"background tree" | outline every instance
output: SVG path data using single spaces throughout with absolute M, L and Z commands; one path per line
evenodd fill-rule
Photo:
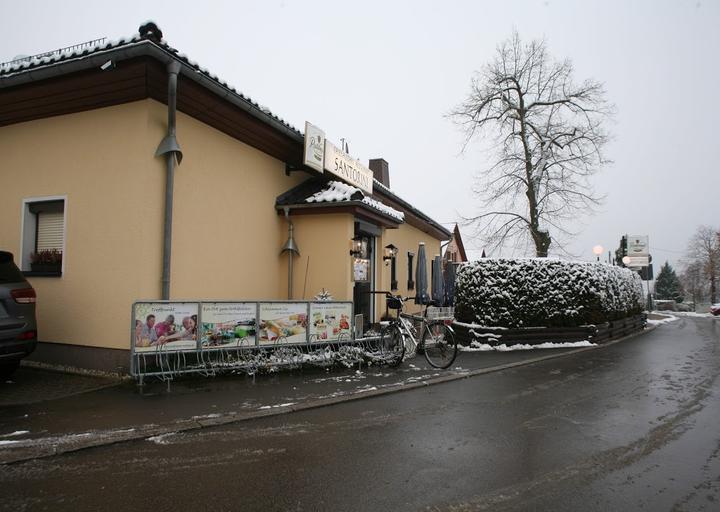
M 712 228 L 708 226 L 700 226 L 691 239 L 688 248 L 688 260 L 697 264 L 708 285 L 710 302 L 717 303 L 717 280 L 720 273 L 720 236 L 718 230 Z
M 501 247 L 506 241 L 522 239 L 534 242 L 536 256 L 546 257 L 552 242 L 558 242 L 558 233 L 570 234 L 563 226 L 563 222 L 593 210 L 601 200 L 593 191 L 588 179 L 606 162 L 603 150 L 609 136 L 602 125 L 612 113 L 612 107 L 606 102 L 604 90 L 600 83 L 590 80 L 577 84 L 573 80 L 573 67 L 569 60 L 555 61 L 548 55 L 545 43 L 537 40 L 523 45 L 515 32 L 512 37 L 498 46 L 495 58 L 478 73 L 472 81 L 470 94 L 450 115 L 465 131 L 466 137 L 463 152 L 477 135 L 492 135 L 497 153 L 496 163 L 480 173 L 476 192 L 487 211 L 469 219 L 490 246 Z
M 655 295 L 657 299 L 666 300 L 673 300 L 679 303 L 683 300 L 683 293 L 681 283 L 675 271 L 670 264 L 666 261 L 657 276 L 655 284 Z
M 704 300 L 706 296 L 706 291 L 705 280 L 703 275 L 702 266 L 699 262 L 691 261 L 686 264 L 680 276 L 681 281 L 683 288 L 692 300 L 694 310 L 698 303 Z

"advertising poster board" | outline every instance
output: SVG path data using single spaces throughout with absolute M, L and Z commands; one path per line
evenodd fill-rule
M 132 347 L 135 352 L 170 351 L 193 351 L 197 349 L 197 340 L 198 304 L 187 302 L 170 303 L 156 302 L 139 302 L 134 305 L 135 328 Z
M 202 303 L 201 308 L 201 347 L 209 347 L 256 346 L 256 326 L 257 304 L 253 302 L 216 302 L 214 303 Z
M 310 303 L 309 332 L 311 342 L 336 341 L 340 339 L 350 340 L 352 336 L 352 320 L 353 304 L 350 302 L 314 302 Z
M 261 346 L 277 344 L 298 344 L 307 342 L 308 303 L 278 302 L 259 303 L 259 322 L 258 339 Z

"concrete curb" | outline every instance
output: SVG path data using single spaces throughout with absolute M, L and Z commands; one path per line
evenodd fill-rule
M 209 427 L 214 427 L 323 407 L 411 390 L 534 364 L 549 360 L 607 347 L 652 331 L 658 326 L 649 324 L 645 329 L 596 346 L 584 347 L 573 350 L 475 370 L 454 372 L 443 376 L 406 384 L 396 384 L 334 397 L 324 398 L 286 406 L 271 406 L 267 408 L 239 414 L 235 413 L 214 417 L 206 416 L 176 421 L 165 425 L 146 425 L 129 429 L 121 429 L 96 433 L 90 432 L 27 441 L 44 441 L 39 444 L 0 449 L 0 465 L 12 464 L 34 459 L 49 457 L 96 447 L 166 435 L 182 433 Z M 98 434 L 91 439 L 86 437 Z

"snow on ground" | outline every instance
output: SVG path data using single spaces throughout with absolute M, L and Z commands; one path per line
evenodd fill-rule
M 679 317 L 671 315 L 665 315 L 657 314 L 657 316 L 663 316 L 663 318 L 657 319 L 648 318 L 647 323 L 651 325 L 659 325 L 661 324 L 673 322 L 679 320 Z
M 170 432 L 172 433 L 168 433 L 155 436 L 147 438 L 146 440 L 157 444 L 164 445 L 170 444 L 170 441 L 168 441 L 168 438 L 177 434 L 176 432 Z
M 11 433 L 5 434 L 0 435 L 3 438 L 20 436 L 25 435 L 30 433 L 30 431 L 26 430 L 18 430 L 20 431 L 15 431 Z
M 466 352 L 471 352 L 494 351 L 504 352 L 522 350 L 547 349 L 570 348 L 575 348 L 596 346 L 597 345 L 585 340 L 584 341 L 559 343 L 551 342 L 547 342 L 533 345 L 525 344 L 517 344 L 509 345 L 503 344 L 495 346 L 481 343 L 477 341 L 472 341 L 469 347 L 459 346 L 459 350 Z
M 698 312 L 671 312 L 673 313 L 668 313 L 679 317 L 681 316 L 690 317 L 696 317 L 713 318 L 713 315 L 711 313 L 707 312 L 702 313 Z

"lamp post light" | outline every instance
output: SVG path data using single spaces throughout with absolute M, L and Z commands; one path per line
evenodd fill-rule
M 596 256 L 597 262 L 601 261 L 600 260 L 600 255 L 604 252 L 604 248 L 600 245 L 595 245 L 597 246 L 593 247 L 593 252 Z

